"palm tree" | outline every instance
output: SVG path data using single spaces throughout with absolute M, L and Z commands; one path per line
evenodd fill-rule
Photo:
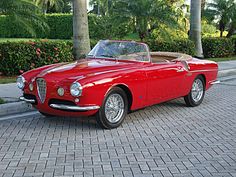
M 32 2 L 28 0 L 1 0 L 0 3 L 0 15 L 7 15 L 10 21 L 13 23 L 19 24 L 21 26 L 27 31 L 34 36 L 36 36 L 35 28 L 34 27 L 36 26 L 41 28 L 41 30 L 48 30 L 48 26 L 45 21 L 44 17 L 42 16 L 40 12 L 40 8 L 38 7 Z
M 64 4 L 64 1 L 62 0 L 33 0 L 36 4 L 36 5 L 41 7 L 42 9 L 44 14 L 46 14 L 48 9 L 48 7 L 56 6 L 55 7 L 56 9 L 60 9 Z
M 201 0 L 191 0 L 190 20 L 190 38 L 195 44 L 195 52 L 197 57 L 202 58 L 203 58 L 203 52 L 201 38 Z
M 94 8 L 92 12 L 98 15 L 108 15 L 110 10 L 112 9 L 112 3 L 115 1 L 113 0 L 114 1 L 110 0 L 90 0 L 90 6 L 91 4 Z
M 235 21 L 234 15 L 236 10 L 236 2 L 233 0 L 213 0 L 213 2 L 207 4 L 207 8 L 205 12 L 206 19 L 207 17 L 209 21 L 216 20 L 218 20 L 217 21 L 219 25 L 220 35 L 221 37 L 223 36 L 223 32 L 227 29 L 226 28 L 228 24 L 230 27 L 230 23 L 233 21 Z
M 87 4 L 86 0 L 73 0 L 73 50 L 74 58 L 77 59 L 81 58 L 82 57 L 87 54 L 90 50 L 90 44 L 88 26 L 88 21 L 87 8 Z
M 233 16 L 231 23 L 230 23 L 228 32 L 227 37 L 231 37 L 234 33 L 236 29 L 236 9 L 233 13 L 232 18 Z
M 158 25 L 164 24 L 164 25 L 173 27 L 173 28 L 178 26 L 177 18 L 175 18 L 175 13 L 173 9 L 168 3 L 164 1 L 150 0 L 116 0 L 114 6 L 114 13 L 116 14 L 117 18 L 117 19 L 128 20 L 133 23 L 138 33 L 141 40 L 143 40 L 149 33 L 149 32 L 158 27 Z
M 201 0 L 201 6 L 202 12 L 205 8 L 206 4 L 206 0 Z

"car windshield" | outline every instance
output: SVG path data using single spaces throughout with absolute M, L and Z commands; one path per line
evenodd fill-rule
M 150 61 L 150 56 L 148 48 L 149 47 L 145 44 L 132 41 L 117 41 L 101 40 L 103 41 L 99 41 L 96 46 L 92 49 L 88 55 L 88 58 L 106 58 L 120 60 L 132 60 L 137 61 L 146 62 Z

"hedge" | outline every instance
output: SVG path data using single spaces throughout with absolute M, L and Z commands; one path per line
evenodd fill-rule
M 17 24 L 12 22 L 13 21 L 8 18 L 10 17 L 4 16 L 5 15 L 0 16 L 0 38 L 37 38 L 60 39 L 72 39 L 73 35 L 73 21 L 72 14 L 46 14 L 46 21 L 49 27 L 49 31 L 44 31 L 40 28 L 35 26 L 34 29 L 36 33 L 36 36 L 34 36 Z M 89 29 L 90 37 L 94 39 L 121 37 L 125 36 L 128 32 L 127 26 L 126 26 L 122 24 L 118 25 L 114 25 L 110 24 L 111 19 L 104 19 L 100 17 L 95 15 L 89 14 L 88 19 L 89 17 Z
M 37 38 L 60 39 L 72 39 L 73 33 L 73 19 L 72 14 L 46 14 L 45 18 L 47 23 L 49 27 L 49 31 L 44 31 L 40 28 L 35 26 L 34 28 L 37 36 L 34 36 L 17 24 L 13 23 L 8 16 L 0 15 L 0 38 Z M 88 14 L 88 18 L 90 38 L 94 39 L 109 38 L 120 38 L 126 35 L 130 30 L 129 25 L 124 23 L 125 22 L 120 22 L 114 25 L 114 19 L 110 17 L 106 17 L 106 18 L 98 16 L 93 14 Z
M 45 65 L 60 62 L 68 61 L 72 61 L 73 57 L 72 56 L 72 43 L 65 41 L 60 41 L 56 42 L 56 41 L 51 42 L 47 41 L 33 41 L 29 42 L 8 42 L 0 43 L 0 72 L 4 75 L 8 76 L 13 75 L 18 75 L 22 72 Z
M 49 26 L 50 30 L 48 31 L 44 31 L 38 27 L 34 27 L 37 35 L 33 36 L 27 31 L 23 28 L 17 24 L 12 22 L 7 16 L 0 16 L 0 37 L 3 38 L 33 38 L 35 37 L 40 38 L 61 39 L 71 39 L 72 37 L 73 32 L 72 23 L 73 23 L 71 14 L 47 14 L 46 17 L 46 21 Z
M 236 37 L 232 37 L 234 38 L 203 38 L 202 41 L 203 49 L 205 58 L 212 58 L 229 57 L 235 55 L 236 55 Z M 164 51 L 177 52 L 189 54 L 194 56 L 194 43 L 191 41 L 187 39 L 183 39 L 181 40 L 176 40 L 168 42 L 163 41 L 151 40 L 148 41 L 149 46 L 152 51 Z
M 191 41 L 187 39 L 183 39 L 181 40 L 177 40 L 166 42 L 167 41 L 150 40 L 146 42 L 150 45 L 149 46 L 151 51 L 165 51 L 174 52 L 185 53 L 190 55 L 194 55 L 195 53 L 195 47 L 194 42 Z
M 235 34 L 232 38 L 234 45 L 234 52 L 236 56 L 236 36 Z
M 202 42 L 204 53 L 204 57 L 207 58 L 215 58 L 226 57 L 233 56 L 235 54 L 235 48 L 236 44 L 234 40 L 231 38 L 204 38 L 203 37 Z
M 68 40 L 40 40 L 36 41 L 32 41 L 24 42 L 25 41 L 17 42 L 0 42 L 0 73 L 7 76 L 16 75 L 20 74 L 22 72 L 45 65 L 60 62 L 71 61 L 73 60 L 72 51 L 72 41 Z M 225 57 L 233 55 L 235 49 L 236 39 L 218 38 L 204 38 L 203 41 L 204 50 L 204 54 L 206 58 L 219 57 Z M 149 46 L 152 51 L 165 51 L 186 53 L 194 56 L 194 43 L 191 41 L 186 39 L 184 40 L 178 40 L 166 42 L 162 41 L 148 40 L 147 42 Z M 93 47 L 97 42 L 96 40 L 91 40 L 91 46 Z

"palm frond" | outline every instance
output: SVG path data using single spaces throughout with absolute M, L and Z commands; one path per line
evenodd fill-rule
M 32 35 L 35 36 L 36 36 L 35 27 L 39 27 L 41 30 L 46 31 L 50 29 L 45 21 L 45 18 L 42 14 L 41 16 L 40 8 L 35 5 L 32 1 L 26 0 L 1 0 L 0 3 L 0 14 L 5 15 L 6 15 L 11 19 L 12 23 L 15 23 L 21 26 Z

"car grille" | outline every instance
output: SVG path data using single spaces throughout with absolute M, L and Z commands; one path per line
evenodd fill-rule
M 44 103 L 46 96 L 46 81 L 42 78 L 38 78 L 36 81 L 37 85 L 38 95 L 40 99 L 41 103 Z

